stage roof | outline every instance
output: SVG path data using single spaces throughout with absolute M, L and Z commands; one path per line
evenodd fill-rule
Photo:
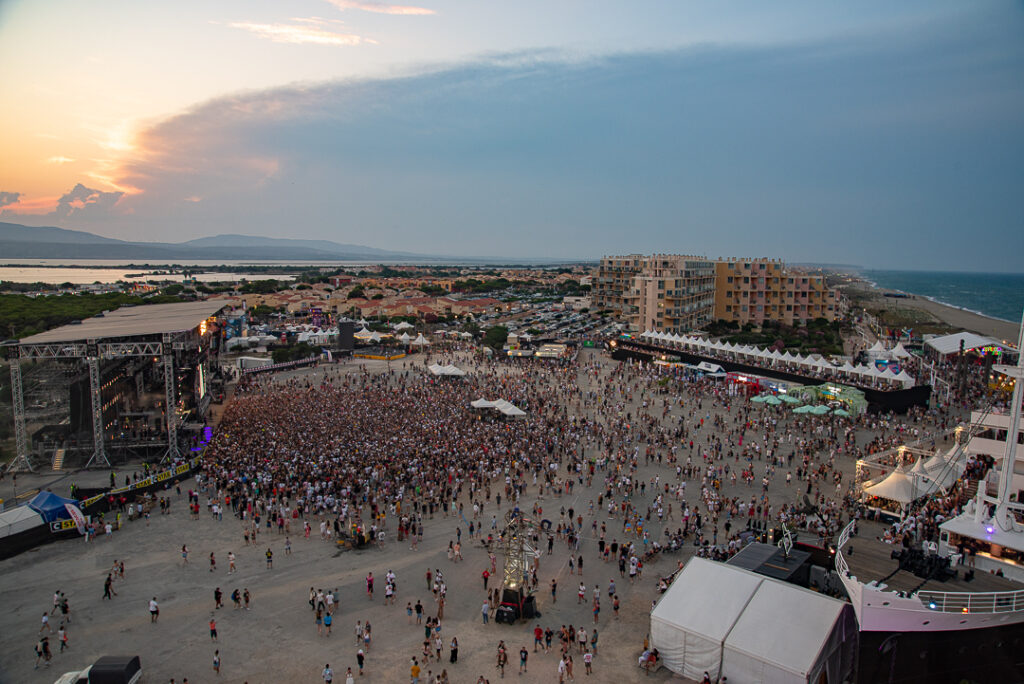
M 83 320 L 80 324 L 70 324 L 19 340 L 19 344 L 47 344 L 139 336 L 156 335 L 186 331 L 198 327 L 201 322 L 220 311 L 226 305 L 223 300 L 146 305 L 120 308 L 104 315 Z

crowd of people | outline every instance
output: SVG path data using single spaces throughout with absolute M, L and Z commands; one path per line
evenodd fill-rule
M 911 441 L 940 441 L 963 416 L 960 406 L 912 410 L 904 415 L 818 416 L 793 414 L 782 407 L 754 404 L 719 381 L 691 373 L 679 374 L 653 363 L 614 361 L 600 350 L 550 362 L 485 357 L 470 351 L 449 351 L 392 364 L 386 373 L 339 365 L 283 376 L 243 376 L 204 456 L 194 489 L 187 489 L 188 516 L 213 520 L 239 522 L 239 544 L 266 549 L 267 571 L 273 568 L 273 553 L 265 538 L 276 538 L 290 555 L 293 537 L 330 544 L 406 544 L 416 553 L 426 530 L 446 529 L 447 558 L 454 566 L 465 561 L 464 544 L 482 544 L 488 548 L 483 574 L 483 623 L 494 617 L 502 604 L 496 581 L 505 511 L 518 509 L 542 526 L 530 536 L 537 553 L 524 580 L 534 593 L 549 585 L 551 606 L 557 603 L 557 579 L 566 569 L 579 580 L 575 624 L 534 628 L 534 653 L 558 653 L 555 672 L 561 682 L 575 679 L 574 656 L 592 673 L 601 621 L 619 617 L 621 585 L 641 584 L 645 570 L 660 554 L 686 552 L 723 560 L 740 550 L 753 529 L 781 522 L 826 540 L 860 514 L 852 471 L 856 459 Z M 443 570 L 435 567 L 425 573 L 430 602 L 408 600 L 389 568 L 379 595 L 372 572 L 366 576 L 366 600 L 391 605 L 405 601 L 409 624 L 423 629 L 422 649 L 409 660 L 411 681 L 446 682 L 459 664 L 458 638 L 444 633 L 447 586 Z M 338 618 L 353 596 L 310 586 L 308 600 L 317 633 L 326 640 L 338 629 Z M 942 500 L 932 500 L 901 522 L 900 536 L 929 537 L 963 500 L 954 493 Z M 356 663 L 346 679 L 364 674 L 372 643 L 372 629 L 369 622 L 356 624 Z M 521 420 L 472 409 L 470 402 L 481 397 L 506 399 L 527 413 Z M 465 378 L 436 378 L 425 371 L 428 362 L 458 363 L 470 370 Z M 540 571 L 541 562 L 556 546 L 569 562 Z M 502 642 L 495 655 L 499 679 L 514 654 Z M 663 571 L 649 585 L 651 599 L 667 586 Z M 592 572 L 609 576 L 606 604 Z M 250 592 L 231 592 L 235 607 L 249 606 Z M 524 645 L 519 651 L 521 672 L 526 672 L 530 652 Z M 322 673 L 326 682 L 335 676 L 329 664 Z M 189 563 L 187 546 L 182 547 L 182 565 Z M 216 567 L 215 553 L 209 552 L 211 573 Z M 439 672 L 421 673 L 434 662 Z

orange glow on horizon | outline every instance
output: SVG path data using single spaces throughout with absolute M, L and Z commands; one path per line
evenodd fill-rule
M 50 213 L 57 207 L 60 197 L 56 196 L 29 198 L 22 197 L 16 202 L 3 206 L 0 210 L 5 212 L 9 211 L 14 213 L 36 215 L 42 215 Z

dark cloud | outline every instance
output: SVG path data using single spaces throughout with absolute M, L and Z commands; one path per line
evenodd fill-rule
M 6 192 L 0 191 L 0 209 L 15 203 L 19 200 L 21 193 L 13 192 Z
M 59 218 L 65 218 L 76 217 L 81 215 L 93 217 L 97 215 L 107 215 L 124 195 L 124 192 L 105 192 L 89 188 L 80 183 L 59 199 L 57 206 L 50 215 Z

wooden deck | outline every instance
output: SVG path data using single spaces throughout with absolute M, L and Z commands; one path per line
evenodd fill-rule
M 880 582 L 898 567 L 899 561 L 891 557 L 892 552 L 902 547 L 888 544 L 877 539 L 886 527 L 876 523 L 862 521 L 859 525 L 859 536 L 851 538 L 843 553 L 852 575 L 865 584 L 875 580 Z M 1024 586 L 1008 579 L 983 571 L 976 571 L 973 581 L 965 582 L 962 577 L 969 568 L 966 564 L 956 566 L 957 578 L 946 581 L 930 580 L 921 585 L 924 580 L 911 572 L 902 570 L 884 581 L 888 590 L 897 591 L 991 592 L 1023 590 Z

